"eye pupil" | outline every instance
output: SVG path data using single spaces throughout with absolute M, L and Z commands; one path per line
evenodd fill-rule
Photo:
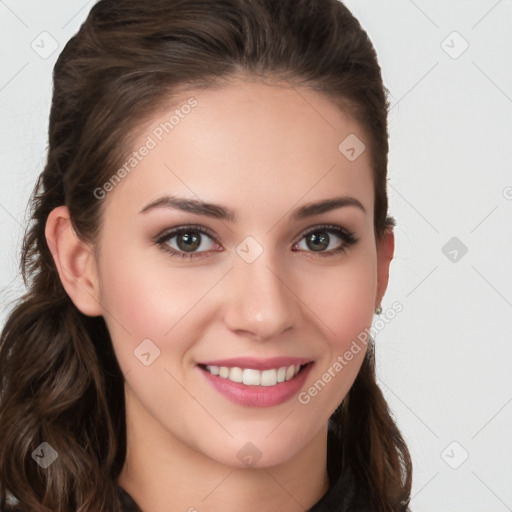
M 314 251 L 319 251 L 324 249 L 328 247 L 329 243 L 329 236 L 326 234 L 313 233 L 308 237 L 307 246 Z
M 180 250 L 188 251 L 192 251 L 198 248 L 200 244 L 200 235 L 195 235 L 190 232 L 185 232 L 177 235 L 177 244 Z

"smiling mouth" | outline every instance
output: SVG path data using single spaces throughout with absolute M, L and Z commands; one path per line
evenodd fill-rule
M 207 365 L 201 364 L 197 365 L 203 370 L 215 376 L 237 383 L 241 383 L 250 386 L 272 386 L 292 380 L 307 367 L 314 363 L 311 361 L 305 364 L 297 365 L 284 366 L 263 370 L 248 368 Z

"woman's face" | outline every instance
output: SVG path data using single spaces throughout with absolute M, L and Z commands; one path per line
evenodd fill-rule
M 126 383 L 127 412 L 140 428 L 174 444 L 178 442 L 221 463 L 237 467 L 247 466 L 247 456 L 259 458 L 258 467 L 284 462 L 325 431 L 326 423 L 353 383 L 367 348 L 360 341 L 349 359 L 345 356 L 361 332 L 370 325 L 378 297 L 378 256 L 373 225 L 374 197 L 369 152 L 360 144 L 366 142 L 362 128 L 323 97 L 306 89 L 241 81 L 220 89 L 208 89 L 186 96 L 172 108 L 156 115 L 133 149 L 135 160 L 130 160 L 104 198 L 104 217 L 98 248 L 99 300 Z M 335 207 L 305 208 L 339 198 Z M 307 364 L 297 375 L 288 367 Z M 193 225 L 176 234 L 171 231 Z

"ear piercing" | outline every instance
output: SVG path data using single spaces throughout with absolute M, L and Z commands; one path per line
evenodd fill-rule
M 380 315 L 382 312 L 383 311 L 381 305 L 379 304 L 375 310 L 375 314 Z

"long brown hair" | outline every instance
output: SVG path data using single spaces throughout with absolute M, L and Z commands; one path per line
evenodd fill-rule
M 54 69 L 54 88 L 49 124 L 49 144 L 46 164 L 31 197 L 31 222 L 26 231 L 21 256 L 21 268 L 27 291 L 11 312 L 0 336 L 0 509 L 5 511 L 7 490 L 15 496 L 23 510 L 55 512 L 110 512 L 119 510 L 115 483 L 124 463 L 126 444 L 123 376 L 115 357 L 104 318 L 82 315 L 64 291 L 44 236 L 47 216 L 58 205 L 68 206 L 74 228 L 82 239 L 93 243 L 99 232 L 103 203 L 92 192 L 102 186 L 125 160 L 136 130 L 180 89 L 206 87 L 239 74 L 260 78 L 273 76 L 321 92 L 360 123 L 368 136 L 375 195 L 374 235 L 380 240 L 394 220 L 389 216 L 386 186 L 388 149 L 387 117 L 388 103 L 373 45 L 359 23 L 339 0 L 100 0 L 60 54 Z M 404 510 L 409 503 L 412 467 L 409 454 L 376 381 L 372 345 L 350 392 L 330 420 L 344 446 L 344 460 L 356 477 L 359 486 L 370 494 L 380 512 Z M 31 454 L 44 441 L 58 452 L 58 462 L 45 469 L 34 463 Z

